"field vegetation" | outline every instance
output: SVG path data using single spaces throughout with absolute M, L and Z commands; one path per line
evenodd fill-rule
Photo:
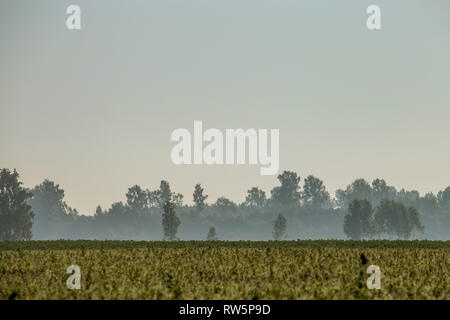
M 449 299 L 450 241 L 342 241 L 334 240 L 312 241 L 305 240 L 256 242 L 246 241 L 154 241 L 61 241 L 34 241 L 0 242 L 0 299 L 445 299 Z M 380 290 L 369 290 L 365 284 L 368 278 L 367 267 L 373 264 L 379 266 L 382 273 Z M 70 274 L 65 274 L 69 265 L 78 265 L 81 271 L 81 290 L 68 290 L 66 283 Z

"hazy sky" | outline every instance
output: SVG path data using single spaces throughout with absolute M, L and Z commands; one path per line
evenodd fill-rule
M 241 203 L 249 187 L 258 186 L 268 193 L 277 183 L 276 176 L 260 176 L 258 166 L 174 166 L 170 160 L 171 132 L 177 128 L 193 129 L 193 120 L 201 120 L 208 128 L 280 128 L 280 170 L 294 170 L 303 178 L 312 173 L 322 179 L 331 193 L 357 178 L 385 178 L 390 185 L 427 192 L 441 190 L 450 184 L 450 0 L 349 1 L 184 0 L 134 1 L 0 1 L 0 167 L 17 168 L 25 185 L 30 188 L 48 178 L 64 187 L 68 204 L 84 214 L 92 214 L 99 203 L 105 209 L 115 201 L 125 200 L 126 189 L 135 183 L 150 189 L 157 188 L 161 179 L 169 180 L 173 191 L 183 193 L 190 204 L 194 183 L 202 183 L 211 203 L 222 195 Z M 382 11 L 382 31 L 369 31 L 366 27 L 366 7 L 371 4 L 379 4 Z M 71 4 L 80 5 L 82 12 L 82 31 L 66 30 L 66 7 Z

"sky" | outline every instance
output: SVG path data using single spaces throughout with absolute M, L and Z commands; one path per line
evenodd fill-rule
M 280 129 L 280 170 L 295 170 L 302 179 L 311 174 L 321 178 L 331 193 L 361 177 L 371 182 L 375 178 L 382 178 L 395 187 L 435 193 L 450 185 L 450 2 L 446 0 L 421 1 L 417 0 L 271 1 L 265 0 L 63 1 L 22 1 L 0 0 L 0 168 L 16 168 L 25 186 L 31 188 L 49 178 L 65 190 L 66 202 L 83 214 L 93 214 L 97 205 L 107 208 L 115 201 L 124 201 L 127 188 L 136 184 L 151 190 L 158 188 L 161 179 L 169 181 L 173 191 L 183 193 L 186 203 L 191 203 L 194 185 L 201 182 L 212 203 L 221 195 L 241 203 L 250 187 L 258 186 L 268 193 L 278 184 L 276 176 L 261 176 L 258 165 L 174 165 L 170 159 L 172 131 L 178 128 L 193 130 L 193 120 L 202 120 L 205 128 L 232 129 L 240 128 Z M 366 8 L 373 4 L 380 5 L 382 30 L 368 31 Z M 81 30 L 68 30 L 66 9 L 71 3 L 81 7 Z

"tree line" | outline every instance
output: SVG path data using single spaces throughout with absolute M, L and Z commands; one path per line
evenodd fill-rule
M 450 226 L 450 186 L 436 194 L 428 193 L 422 196 L 416 191 L 398 190 L 381 179 L 375 179 L 371 184 L 363 179 L 357 179 L 345 188 L 336 191 L 335 197 L 331 197 L 322 180 L 312 175 L 307 176 L 301 185 L 301 179 L 295 171 L 284 171 L 277 177 L 279 184 L 270 191 L 270 195 L 258 187 L 250 187 L 242 203 L 236 203 L 225 197 L 220 197 L 210 204 L 205 190 L 200 183 L 193 185 L 192 205 L 184 205 L 184 195 L 172 191 L 169 182 L 162 180 L 157 190 L 145 189 L 138 185 L 130 186 L 125 195 L 126 202 L 119 201 L 112 204 L 110 208 L 104 209 L 99 206 L 92 215 L 83 215 L 66 203 L 64 190 L 56 183 L 47 179 L 32 189 L 23 188 L 16 170 L 0 169 L 0 240 L 41 239 L 125 239 L 136 240 L 215 239 L 274 239 L 278 240 L 290 238 L 349 238 L 357 240 L 368 238 L 408 239 L 412 237 L 434 239 L 448 239 L 448 230 Z

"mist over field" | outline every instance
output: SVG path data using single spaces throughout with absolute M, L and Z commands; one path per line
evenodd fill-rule
M 171 219 L 176 222 L 171 240 L 215 240 L 320 239 L 378 239 L 415 239 L 448 240 L 450 227 L 450 186 L 436 195 L 432 193 L 421 195 L 416 191 L 398 190 L 381 179 L 376 179 L 371 183 L 359 178 L 335 194 L 334 198 L 329 194 L 322 180 L 311 175 L 303 179 L 291 171 L 284 171 L 278 178 L 278 184 L 267 194 L 257 187 L 249 188 L 243 203 L 236 203 L 224 197 L 210 200 L 206 190 L 199 184 L 193 186 L 193 194 L 185 196 L 172 191 L 168 182 L 163 180 L 157 190 L 149 190 L 136 185 L 130 187 L 125 195 L 126 202 L 119 201 L 106 208 L 97 207 L 96 212 L 84 216 L 65 202 L 63 187 L 47 180 L 30 190 L 33 195 L 28 202 L 35 214 L 32 230 L 33 239 L 91 239 L 160 240 L 166 237 L 166 223 L 170 227 Z M 168 203 L 173 203 L 173 216 L 164 222 Z M 193 205 L 184 205 L 182 201 L 192 199 Z M 281 216 L 283 220 L 278 227 L 276 222 Z

